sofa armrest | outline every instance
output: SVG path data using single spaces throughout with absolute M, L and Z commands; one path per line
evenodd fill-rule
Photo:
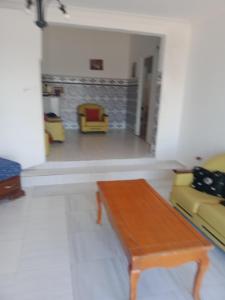
M 187 186 L 191 185 L 191 184 L 193 180 L 193 176 L 192 172 L 187 172 L 185 173 L 178 173 L 175 175 L 174 182 L 174 186 Z
M 83 114 L 78 115 L 80 116 L 79 121 L 80 119 L 80 125 L 81 127 L 85 126 L 86 122 L 86 116 Z
M 173 169 L 173 172 L 176 174 L 181 174 L 192 173 L 192 170 L 184 169 Z
M 46 117 L 45 122 L 50 123 L 62 123 L 62 119 L 60 118 L 47 118 Z

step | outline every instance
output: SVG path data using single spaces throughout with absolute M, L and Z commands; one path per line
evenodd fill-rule
M 109 159 L 97 160 L 75 161 L 49 161 L 45 163 L 34 168 L 33 169 L 37 170 L 49 169 L 72 168 L 94 166 L 98 167 L 101 166 L 114 166 L 139 165 L 150 165 L 154 167 L 156 166 L 162 168 L 168 168 L 176 166 L 181 166 L 181 164 L 175 161 L 168 161 L 170 160 L 164 161 L 160 161 L 154 158 L 136 158 L 132 159 L 128 158 L 130 159 Z
M 117 160 L 111 164 L 107 161 L 87 161 L 86 166 L 84 162 L 72 162 L 72 165 L 64 162 L 46 163 L 47 165 L 43 165 L 36 168 L 32 168 L 22 172 L 22 183 L 24 187 L 63 184 L 94 182 L 100 180 L 115 180 L 132 179 L 143 178 L 148 180 L 153 179 L 170 179 L 172 176 L 172 169 L 174 168 L 178 169 L 184 166 L 175 161 L 163 161 L 151 160 L 146 163 L 146 159 L 142 159 L 138 161 L 136 160 L 130 160 L 129 165 L 127 160 Z M 58 163 L 58 168 L 56 167 Z

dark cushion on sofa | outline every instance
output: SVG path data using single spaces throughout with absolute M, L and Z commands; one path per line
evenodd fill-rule
M 194 179 L 192 185 L 192 187 L 198 190 L 212 195 L 220 197 L 224 197 L 225 195 L 225 173 L 220 172 L 218 171 L 212 172 L 201 167 L 196 167 L 193 169 L 193 173 Z

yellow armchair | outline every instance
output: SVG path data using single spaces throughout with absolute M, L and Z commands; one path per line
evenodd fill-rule
M 65 140 L 65 134 L 62 120 L 60 119 L 62 118 L 52 118 L 46 117 L 45 120 L 45 130 L 50 134 L 53 141 L 64 142 Z
M 218 197 L 207 194 L 199 191 L 191 187 L 191 184 L 193 180 L 193 176 L 191 171 L 187 172 L 177 171 L 175 175 L 174 181 L 170 198 L 173 206 L 178 210 L 201 230 L 206 235 L 216 244 L 225 251 L 225 207 L 220 203 L 223 199 Z M 203 164 L 203 167 L 211 171 L 217 171 L 225 172 L 225 154 L 221 154 L 223 155 L 218 155 L 210 159 Z
M 87 103 L 80 105 L 77 109 L 79 124 L 81 132 L 107 132 L 108 130 L 109 124 L 108 115 L 105 114 L 104 109 L 103 107 L 97 104 L 90 103 Z M 88 113 L 92 113 L 90 112 L 94 112 L 95 116 L 94 114 L 91 119 Z

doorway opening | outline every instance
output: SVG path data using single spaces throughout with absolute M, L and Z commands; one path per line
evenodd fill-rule
M 154 157 L 161 83 L 160 45 L 161 37 L 139 35 L 135 34 L 65 26 L 51 25 L 43 33 L 43 57 L 42 66 L 43 104 L 45 116 L 46 143 L 49 143 L 47 161 L 66 161 L 133 158 Z M 82 118 L 79 112 L 79 107 L 87 104 L 86 113 L 89 109 L 88 105 L 100 107 L 102 112 L 95 121 L 94 130 L 82 126 Z M 101 133 L 101 123 L 107 114 L 107 123 Z M 92 122 L 86 120 L 87 124 Z
M 154 152 L 156 144 L 156 137 L 158 121 L 158 114 L 160 97 L 161 83 L 161 73 L 158 68 L 159 62 L 160 40 L 158 40 L 158 43 L 155 48 L 154 54 L 148 57 L 141 58 L 139 62 L 140 64 L 139 89 L 139 95 L 137 99 L 137 111 L 141 112 L 137 115 L 136 126 L 136 134 L 138 135 L 151 146 L 151 151 Z M 138 118 L 140 120 L 138 123 Z

